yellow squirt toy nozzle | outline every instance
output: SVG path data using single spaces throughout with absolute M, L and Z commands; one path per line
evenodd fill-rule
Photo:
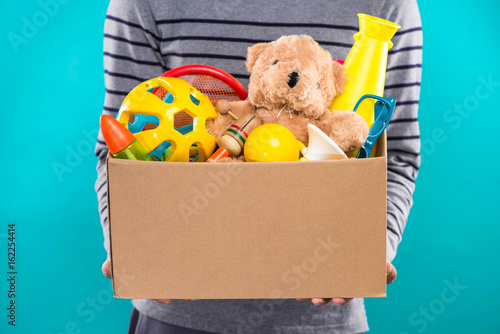
M 355 42 L 344 63 L 349 79 L 346 85 L 344 92 L 335 98 L 330 106 L 329 110 L 352 110 L 360 98 L 366 94 L 371 94 L 381 96 L 383 95 L 388 51 L 392 46 L 391 39 L 400 27 L 398 24 L 365 14 L 358 14 L 360 31 L 354 35 Z M 366 101 L 372 104 L 365 106 L 360 105 L 357 113 L 364 117 L 370 127 L 374 122 L 373 108 L 374 102 L 367 99 Z
M 365 14 L 358 14 L 360 31 L 353 35 L 355 42 L 344 63 L 349 79 L 346 85 L 344 92 L 336 97 L 332 102 L 329 108 L 331 110 L 353 110 L 357 102 L 363 95 L 368 94 L 383 96 L 388 52 L 392 47 L 391 39 L 400 27 L 398 24 L 379 18 Z M 374 121 L 374 105 L 375 101 L 372 99 L 366 99 L 358 106 L 357 113 L 365 119 L 370 128 Z

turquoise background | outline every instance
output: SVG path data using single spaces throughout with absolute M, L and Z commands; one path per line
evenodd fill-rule
M 10 32 L 20 35 L 24 18 L 31 20 L 43 9 L 37 1 L 1 2 L 0 12 L 4 14 L 0 22 L 1 96 L 3 152 L 0 168 L 1 185 L 0 268 L 0 333 L 65 333 L 74 331 L 84 333 L 126 333 L 131 303 L 127 300 L 111 299 L 110 282 L 101 275 L 100 267 L 105 258 L 94 190 L 96 160 L 93 151 L 104 94 L 102 55 L 103 24 L 107 5 L 106 1 L 69 1 L 59 7 L 54 15 L 15 51 L 7 38 Z M 424 162 L 418 178 L 415 202 L 395 264 L 399 273 L 397 281 L 388 288 L 389 299 L 366 300 L 371 333 L 499 333 L 500 329 L 498 313 L 500 261 L 498 200 L 500 155 L 495 150 L 498 139 L 500 86 L 493 87 L 488 97 L 476 95 L 486 92 L 481 78 L 500 82 L 498 12 L 500 5 L 496 0 L 474 2 L 462 1 L 420 2 L 424 32 L 424 57 L 420 117 Z M 18 264 L 17 326 L 14 330 L 6 325 L 6 237 L 8 221 L 17 224 Z M 455 105 L 465 103 L 471 111 L 468 115 L 458 116 L 447 111 Z M 59 180 L 54 170 L 54 163 L 69 166 Z M 447 290 L 447 284 L 456 282 L 463 288 L 455 294 Z

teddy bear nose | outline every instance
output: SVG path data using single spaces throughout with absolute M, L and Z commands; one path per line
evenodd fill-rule
M 291 74 L 290 72 L 288 84 L 290 88 L 293 88 L 297 83 L 299 78 L 299 74 L 296 72 L 292 72 Z

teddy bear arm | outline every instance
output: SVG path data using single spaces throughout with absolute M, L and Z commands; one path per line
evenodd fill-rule
M 319 128 L 332 138 L 344 152 L 349 152 L 360 148 L 365 142 L 368 135 L 369 129 L 367 124 L 363 117 L 351 111 L 343 111 L 333 110 L 332 112 L 328 112 L 320 118 L 319 124 L 320 124 Z
M 246 101 L 237 101 L 233 102 L 223 101 L 219 101 L 216 105 L 216 111 L 222 111 L 222 113 L 218 113 L 218 115 L 215 119 L 207 121 L 206 126 L 207 131 L 215 137 L 217 142 L 223 134 L 235 121 L 235 119 L 231 115 L 227 114 L 228 109 L 234 114 L 239 117 L 249 112 L 253 112 L 253 107 L 250 102 Z
M 253 105 L 247 100 L 243 100 L 245 101 L 239 101 L 229 102 L 230 107 L 230 111 L 237 116 L 241 116 L 248 113 L 255 113 L 255 109 Z

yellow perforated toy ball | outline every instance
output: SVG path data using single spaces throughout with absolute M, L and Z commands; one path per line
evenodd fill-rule
M 130 117 L 134 115 L 148 115 L 157 117 L 159 122 L 156 128 L 134 133 L 135 138 L 142 144 L 148 153 L 154 150 L 162 144 L 166 142 L 170 143 L 170 153 L 165 161 L 190 162 L 190 149 L 196 148 L 199 153 L 198 161 L 205 161 L 215 150 L 216 142 L 215 138 L 207 132 L 205 125 L 207 120 L 214 119 L 217 115 L 214 107 L 208 97 L 182 79 L 169 77 L 160 77 L 145 81 L 134 88 L 126 97 L 121 106 L 117 117 L 118 121 L 128 128 Z M 186 114 L 192 117 L 193 130 L 184 134 L 176 129 L 174 122 L 179 116 L 186 117 Z M 163 100 L 154 94 L 155 89 L 166 89 L 171 96 L 168 101 Z

